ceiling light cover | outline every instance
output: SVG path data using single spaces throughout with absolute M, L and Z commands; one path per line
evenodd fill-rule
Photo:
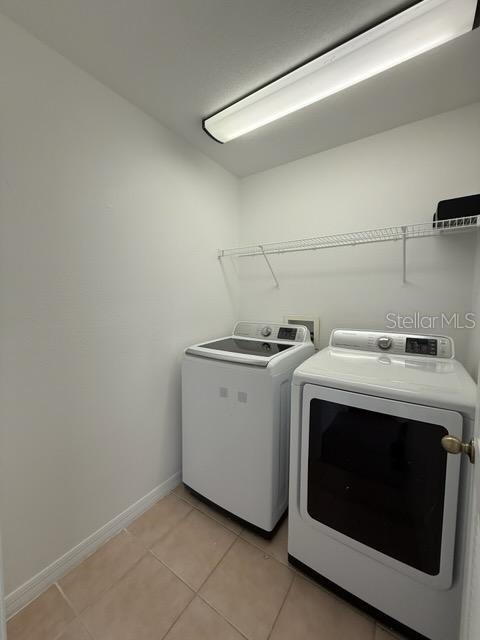
M 424 0 L 410 8 L 258 90 L 203 121 L 203 126 L 207 133 L 219 142 L 225 143 L 323 99 L 412 58 L 471 30 L 474 22 L 477 0 Z

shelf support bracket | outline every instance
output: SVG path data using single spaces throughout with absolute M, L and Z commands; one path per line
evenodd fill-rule
M 275 287 L 279 289 L 279 283 L 269 260 L 264 250 L 264 249 L 263 245 L 258 245 L 265 260 L 273 278 L 275 283 Z
M 403 284 L 407 284 L 407 277 L 406 279 L 407 271 L 407 267 L 406 263 L 407 259 L 407 255 L 406 251 L 407 245 L 407 229 L 406 225 L 401 227 L 402 231 L 402 242 L 403 264 Z

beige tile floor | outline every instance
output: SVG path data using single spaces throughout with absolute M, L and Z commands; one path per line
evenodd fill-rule
M 237 523 L 194 498 L 180 485 L 168 495 L 45 592 L 8 622 L 8 640 L 296 640 L 394 640 L 395 636 L 367 616 L 305 578 L 287 564 L 287 528 L 285 522 L 272 541 L 267 541 L 240 527 Z

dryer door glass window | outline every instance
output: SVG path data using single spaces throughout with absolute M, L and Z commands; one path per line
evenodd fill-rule
M 307 490 L 307 510 L 312 518 L 333 529 L 388 556 L 430 575 L 437 575 L 440 570 L 441 550 L 446 474 L 447 454 L 438 443 L 448 430 L 441 426 L 313 398 L 310 403 Z

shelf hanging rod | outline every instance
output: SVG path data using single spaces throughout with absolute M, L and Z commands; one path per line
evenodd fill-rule
M 271 264 L 264 250 L 262 245 L 259 245 L 259 247 L 267 264 L 273 278 L 274 279 L 276 288 L 279 288 L 279 283 Z

